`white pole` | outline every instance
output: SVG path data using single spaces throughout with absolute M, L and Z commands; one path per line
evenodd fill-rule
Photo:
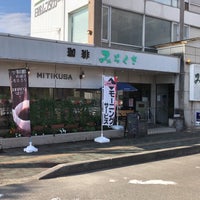
M 102 95 L 101 108 L 101 137 L 103 137 L 103 110 L 104 106 L 103 108 L 104 101 L 103 96 L 104 98 L 104 77 L 102 74 Z

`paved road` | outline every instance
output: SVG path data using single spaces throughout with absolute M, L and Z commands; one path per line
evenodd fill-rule
M 42 173 L 43 175 L 52 175 L 53 177 L 70 175 L 74 172 L 87 171 L 93 169 L 112 168 L 118 166 L 124 166 L 128 164 L 134 164 L 178 156 L 183 156 L 189 154 L 200 153 L 200 132 L 192 133 L 184 132 L 182 133 L 174 133 L 155 135 L 137 138 L 122 138 L 113 140 L 109 143 L 101 144 L 90 141 L 45 145 L 39 146 L 39 152 L 31 154 L 28 154 L 23 151 L 23 148 L 7 149 L 0 153 L 0 185 L 16 184 L 32 180 L 33 179 L 38 178 L 38 174 Z M 56 170 L 52 170 L 52 166 L 56 168 Z
M 182 157 L 137 165 L 96 172 L 53 179 L 40 180 L 35 180 L 28 183 L 1 187 L 0 192 L 0 199 L 5 199 L 10 200 L 14 199 L 27 200 L 104 200 L 128 200 L 132 199 L 137 200 L 196 200 L 200 199 L 200 181 L 199 177 L 200 173 L 200 154 L 190 156 Z

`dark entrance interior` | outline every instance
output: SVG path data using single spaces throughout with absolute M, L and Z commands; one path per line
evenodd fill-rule
M 174 84 L 157 84 L 156 87 L 156 122 L 157 124 L 168 125 L 168 119 L 173 117 L 174 111 Z

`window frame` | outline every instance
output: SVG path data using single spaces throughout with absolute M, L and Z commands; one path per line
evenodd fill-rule
M 178 8 L 179 6 L 179 1 L 181 0 L 174 0 L 170 0 L 170 3 L 169 4 L 162 2 L 159 0 L 151 0 L 151 1 L 161 4 L 173 7 Z M 177 2 L 175 3 L 174 1 L 175 1 Z
M 68 26 L 68 38 L 70 42 L 74 42 L 73 40 L 74 24 L 73 19 L 74 15 L 80 13 L 85 10 L 88 12 L 88 20 L 89 18 L 89 11 L 88 6 L 85 6 L 81 8 L 74 11 L 70 13 L 69 12 L 69 16 L 68 19 L 69 17 Z M 88 43 L 88 38 L 87 41 L 84 43 Z M 85 34 L 87 35 L 87 30 Z M 88 24 L 88 21 L 87 22 Z M 88 28 L 87 29 L 88 31 Z

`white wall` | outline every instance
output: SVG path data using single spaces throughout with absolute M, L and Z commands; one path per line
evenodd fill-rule
M 195 13 L 189 12 L 186 11 L 185 14 L 184 18 L 185 22 L 185 24 L 193 26 L 200 27 L 200 22 L 199 17 L 200 15 Z
M 32 0 L 31 3 L 31 36 L 36 37 L 52 39 L 61 40 L 63 39 L 64 29 L 64 0 L 57 1 L 58 2 L 55 4 L 48 4 L 49 0 L 42 1 L 41 3 L 37 4 L 40 0 Z M 40 11 L 43 5 L 46 10 L 47 11 L 42 14 L 41 15 Z M 53 1 L 53 2 L 57 2 L 55 1 Z
M 68 19 L 69 13 L 88 4 L 88 0 L 81 0 L 77 1 L 71 0 L 58 0 L 56 5 L 54 2 L 50 8 L 48 4 L 49 0 L 44 0 L 43 2 L 39 3 L 38 4 L 39 0 L 31 0 L 31 36 L 35 37 L 46 38 L 51 39 L 68 41 Z M 44 6 L 47 10 L 47 11 L 40 15 L 38 11 L 40 6 Z M 55 2 L 57 1 L 52 1 Z

